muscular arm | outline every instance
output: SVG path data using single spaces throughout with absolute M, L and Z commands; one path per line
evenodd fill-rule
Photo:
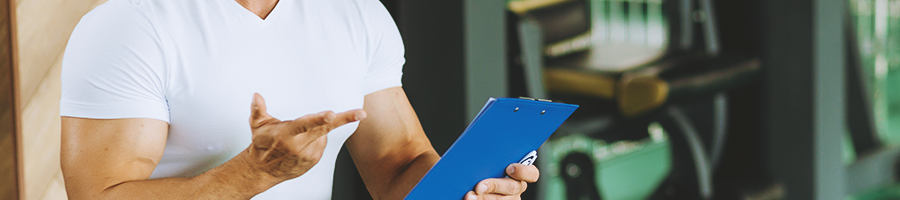
M 424 133 L 416 115 L 409 103 L 403 89 L 398 87 L 382 90 L 365 96 L 365 101 L 363 109 L 367 112 L 369 118 L 361 121 L 358 129 L 346 142 L 349 151 L 370 193 L 377 199 L 402 199 L 440 158 Z
M 153 119 L 114 119 L 104 120 L 62 117 L 62 135 L 61 162 L 68 193 L 70 199 L 238 199 L 247 199 L 271 186 L 272 180 L 264 180 L 265 176 L 258 174 L 251 174 L 255 171 L 246 169 L 247 165 L 239 164 L 246 156 L 242 153 L 230 161 L 199 176 L 188 178 L 171 178 L 147 180 L 161 158 L 165 146 L 168 124 L 162 121 Z
M 326 134 L 339 126 L 366 118 L 365 112 L 358 110 L 336 113 L 328 111 L 307 115 L 290 121 L 281 121 L 268 115 L 263 97 L 256 94 L 253 101 L 250 122 L 253 140 L 249 147 L 227 162 L 198 176 L 185 178 L 148 179 L 161 158 L 165 147 L 168 125 L 163 121 L 152 119 L 87 119 L 63 117 L 62 126 L 61 164 L 68 194 L 71 199 L 248 199 L 283 181 L 295 178 L 305 173 L 318 162 L 322 155 L 327 139 Z
M 346 144 L 370 193 L 377 199 L 402 199 L 410 192 L 415 185 L 440 158 L 431 145 L 423 131 L 415 113 L 410 105 L 402 88 L 396 87 L 382 90 L 365 96 L 364 110 L 368 113 L 369 117 L 361 121 L 358 130 L 347 140 Z M 535 182 L 539 175 L 538 169 L 532 165 L 511 164 L 505 171 L 510 178 L 494 178 L 482 180 L 466 195 L 466 199 L 477 200 L 510 199 L 517 199 L 525 190 L 528 182 Z

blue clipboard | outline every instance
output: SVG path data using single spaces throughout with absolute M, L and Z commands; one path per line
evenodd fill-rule
M 513 98 L 491 98 L 485 105 L 463 133 L 406 197 L 407 200 L 441 199 L 456 200 L 462 199 L 468 191 L 472 191 L 477 183 L 484 179 L 505 177 L 505 169 L 510 164 L 518 162 L 530 152 L 538 149 L 561 124 L 577 109 L 577 105 Z

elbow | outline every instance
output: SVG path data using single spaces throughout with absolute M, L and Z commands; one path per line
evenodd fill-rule
M 70 200 L 102 200 L 123 199 L 113 197 L 116 190 L 118 188 L 129 181 L 120 182 L 109 185 L 102 185 L 81 183 L 76 181 L 73 181 L 72 178 L 67 178 L 65 182 L 66 184 L 65 188 L 67 193 L 67 198 Z

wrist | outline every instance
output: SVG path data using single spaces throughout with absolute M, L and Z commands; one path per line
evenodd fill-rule
M 250 155 L 249 151 L 245 150 L 233 158 L 235 166 L 239 169 L 235 173 L 240 175 L 243 182 L 247 184 L 243 186 L 252 190 L 256 194 L 263 192 L 283 181 L 266 172 L 261 170 L 254 165 L 254 158 Z
M 221 185 L 228 185 L 230 190 L 235 191 L 245 196 L 251 197 L 263 192 L 281 182 L 281 181 L 270 175 L 254 167 L 252 158 L 247 150 L 243 151 L 227 162 L 214 169 L 209 171 L 211 173 L 204 173 L 204 175 L 210 175 L 207 177 L 213 181 L 223 182 Z

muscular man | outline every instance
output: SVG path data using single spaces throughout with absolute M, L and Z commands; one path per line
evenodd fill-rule
M 384 6 L 375 0 L 112 0 L 85 15 L 72 34 L 63 62 L 61 112 L 62 118 L 62 167 L 69 198 L 76 199 L 330 199 L 334 163 L 341 144 L 347 146 L 371 194 L 378 199 L 402 199 L 439 158 L 426 137 L 401 87 L 400 81 L 404 50 L 399 33 Z M 539 173 L 535 167 L 512 164 L 506 169 L 511 178 L 483 180 L 464 197 L 468 199 L 518 199 L 528 182 L 535 182 Z

